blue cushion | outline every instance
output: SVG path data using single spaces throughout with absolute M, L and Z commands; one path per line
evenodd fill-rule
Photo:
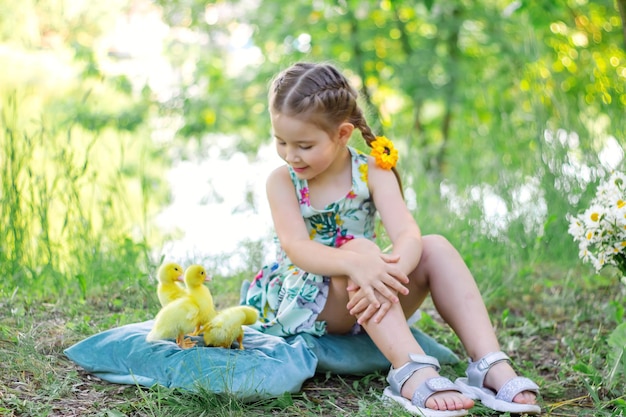
M 244 339 L 245 350 L 203 347 L 201 337 L 194 338 L 200 347 L 182 350 L 173 341 L 147 342 L 145 338 L 155 321 L 150 321 L 118 327 L 92 336 L 66 349 L 66 356 L 89 372 L 109 382 L 150 386 L 157 384 L 172 388 L 181 388 L 195 391 L 199 387 L 217 393 L 231 392 L 245 400 L 274 397 L 284 393 L 299 391 L 303 382 L 314 375 L 317 361 L 302 339 L 295 338 L 289 342 L 281 338 L 268 335 L 246 328 Z
M 299 392 L 304 382 L 318 372 L 331 372 L 343 374 L 364 374 L 388 369 L 390 365 L 366 334 L 347 336 L 329 335 L 317 337 L 306 334 L 284 338 L 264 334 L 249 328 L 245 328 L 244 343 L 245 350 L 204 347 L 200 336 L 193 339 L 198 342 L 197 347 L 183 350 L 172 341 L 149 343 L 144 339 L 154 323 L 150 320 L 111 329 L 94 335 L 73 345 L 65 350 L 66 356 L 89 372 L 109 382 L 124 384 L 136 384 L 148 387 L 157 384 L 172 388 L 180 388 L 195 391 L 201 388 L 205 391 L 217 393 L 230 393 L 245 401 L 276 397 L 288 392 L 294 393 Z M 437 357 L 441 363 L 456 363 L 459 359 L 449 350 L 415 328 L 411 330 L 427 354 Z
M 375 345 L 366 333 L 356 335 L 332 335 L 328 334 L 321 337 L 317 337 L 307 334 L 303 334 L 299 336 L 305 340 L 309 348 L 318 359 L 317 368 L 318 373 L 328 371 L 339 374 L 363 375 L 377 371 L 387 371 L 390 366 L 389 362 Z M 430 337 L 412 326 L 411 330 L 414 336 L 426 354 L 436 357 L 441 364 L 453 364 L 458 363 L 459 359 L 450 349 L 440 344 Z

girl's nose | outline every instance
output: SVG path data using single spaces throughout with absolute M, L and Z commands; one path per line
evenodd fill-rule
M 299 158 L 296 151 L 294 150 L 288 150 L 286 156 L 286 161 L 290 163 L 295 162 L 299 160 Z

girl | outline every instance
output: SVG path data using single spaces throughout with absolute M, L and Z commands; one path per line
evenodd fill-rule
M 535 414 L 541 411 L 535 400 L 539 388 L 529 379 L 517 376 L 500 348 L 475 281 L 458 252 L 441 236 L 421 236 L 420 229 L 404 203 L 400 181 L 395 170 L 397 152 L 390 141 L 372 133 L 357 102 L 357 93 L 339 71 L 330 64 L 298 63 L 279 74 L 273 81 L 269 95 L 270 115 L 278 154 L 287 163 L 271 173 L 267 181 L 267 195 L 280 248 L 278 262 L 263 268 L 251 283 L 244 302 L 255 307 L 262 313 L 257 329 L 270 334 L 286 336 L 303 332 L 319 335 L 326 333 L 347 333 L 360 324 L 392 365 L 384 395 L 416 414 L 430 416 L 462 416 L 474 405 L 474 398 L 496 411 Z M 426 355 L 411 333 L 407 320 L 418 308 L 429 292 L 440 314 L 457 334 L 470 357 L 467 376 L 454 383 L 438 375 L 439 363 L 435 358 Z M 377 212 L 394 247 L 390 254 L 382 253 L 374 242 L 374 229 Z M 371 156 L 364 155 L 347 144 L 355 128 L 373 150 Z

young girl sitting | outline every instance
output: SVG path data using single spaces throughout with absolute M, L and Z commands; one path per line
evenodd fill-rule
M 340 72 L 330 64 L 298 63 L 279 74 L 273 81 L 269 95 L 270 115 L 278 154 L 287 163 L 272 172 L 267 181 L 267 194 L 280 249 L 277 262 L 262 268 L 249 287 L 244 302 L 260 310 L 261 320 L 255 328 L 269 334 L 287 336 L 304 332 L 316 335 L 348 333 L 360 325 L 392 365 L 384 395 L 402 405 L 413 414 L 431 416 L 462 416 L 474 405 L 474 398 L 496 411 L 538 414 L 541 410 L 536 401 L 538 386 L 528 379 L 517 376 L 499 345 L 475 281 L 458 252 L 445 238 L 436 235 L 422 236 L 419 228 L 404 202 L 400 180 L 395 169 L 397 153 L 391 142 L 372 133 L 357 102 L 357 93 Z M 429 293 L 438 312 L 457 334 L 470 357 L 466 378 L 460 378 L 454 383 L 438 374 L 439 364 L 435 358 L 426 355 L 411 333 L 407 320 L 419 307 Z M 391 254 L 384 253 L 374 244 L 376 212 L 393 244 Z M 354 129 L 358 129 L 368 145 L 374 149 L 370 157 L 347 145 Z

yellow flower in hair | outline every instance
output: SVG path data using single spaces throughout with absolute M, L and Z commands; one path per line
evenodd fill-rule
M 375 159 L 378 166 L 384 169 L 389 170 L 395 166 L 398 160 L 398 152 L 391 141 L 384 136 L 378 136 L 375 141 L 371 142 L 372 149 L 371 154 Z

